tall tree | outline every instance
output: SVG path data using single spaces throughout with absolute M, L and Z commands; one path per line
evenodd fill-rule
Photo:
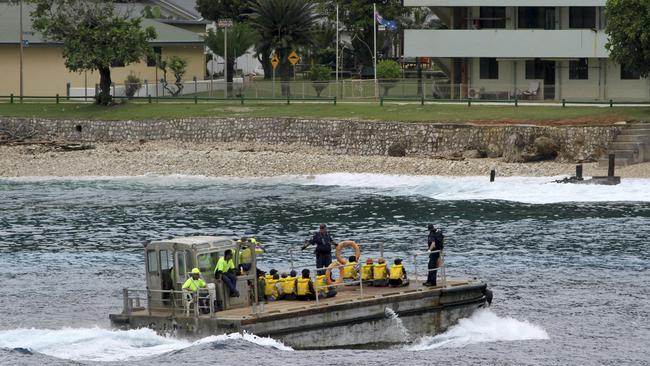
M 228 59 L 226 63 L 228 70 L 227 74 L 231 82 L 234 71 L 234 64 L 237 58 L 243 55 L 253 46 L 257 44 L 259 38 L 258 33 L 245 23 L 237 23 L 228 31 L 227 40 L 227 53 Z M 216 31 L 209 30 L 205 40 L 208 47 L 212 52 L 224 58 L 224 31 L 220 29 Z M 228 84 L 228 88 L 232 89 L 232 84 Z
M 650 74 L 650 0 L 608 0 L 606 4 L 605 15 L 607 22 L 605 29 L 609 36 L 609 40 L 606 46 L 610 53 L 610 57 L 620 64 L 631 69 L 639 72 L 641 76 L 645 77 Z
M 117 13 L 113 0 L 31 0 L 36 6 L 31 13 L 34 28 L 43 34 L 44 38 L 63 43 L 63 54 L 66 68 L 74 72 L 98 70 L 100 77 L 100 92 L 96 97 L 96 104 L 109 105 L 112 101 L 110 93 L 111 80 L 110 65 L 115 64 L 125 65 L 138 62 L 151 53 L 150 40 L 156 37 L 155 30 L 151 27 L 142 30 L 140 18 L 130 18 L 128 14 Z
M 249 15 L 250 25 L 260 33 L 261 37 L 260 48 L 274 50 L 279 57 L 280 62 L 278 71 L 282 81 L 282 95 L 288 95 L 290 91 L 288 82 L 291 74 L 291 65 L 287 58 L 291 51 L 310 44 L 313 29 L 319 18 L 313 2 L 309 0 L 251 0 L 250 7 L 252 11 Z

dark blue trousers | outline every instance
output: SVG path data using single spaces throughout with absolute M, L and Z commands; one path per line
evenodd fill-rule
M 439 256 L 438 252 L 433 254 L 430 254 L 428 265 L 428 270 L 429 270 L 426 282 L 433 285 L 436 285 L 437 277 L 437 270 L 434 268 L 437 268 L 437 264 Z
M 223 273 L 222 272 L 221 277 L 224 283 L 230 291 L 230 295 L 233 295 L 236 291 L 237 293 L 236 284 L 236 276 L 230 273 Z
M 328 266 L 332 263 L 332 257 L 331 252 L 327 253 L 316 253 L 316 267 L 319 268 L 324 268 Z

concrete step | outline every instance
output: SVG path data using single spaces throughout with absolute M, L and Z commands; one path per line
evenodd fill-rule
M 629 134 L 620 134 L 616 137 L 615 141 L 618 142 L 650 142 L 650 136 L 646 135 L 633 134 L 627 135 Z

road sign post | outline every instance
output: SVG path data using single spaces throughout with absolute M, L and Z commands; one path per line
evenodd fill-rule
M 274 99 L 275 97 L 275 71 L 279 63 L 279 58 L 275 52 L 274 52 L 271 58 L 272 70 L 272 95 Z
M 294 76 L 294 80 L 296 79 L 296 75 L 295 68 L 296 65 L 300 59 L 300 58 L 295 51 L 293 51 L 289 54 L 288 58 L 289 62 L 293 65 Z

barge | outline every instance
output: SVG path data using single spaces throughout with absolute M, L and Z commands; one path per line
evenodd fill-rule
M 272 337 L 296 349 L 315 349 L 345 347 L 371 347 L 377 344 L 411 342 L 422 336 L 441 333 L 461 319 L 469 317 L 476 309 L 490 305 L 492 295 L 483 281 L 472 279 L 448 279 L 443 275 L 438 286 L 426 287 L 412 273 L 409 287 L 370 287 L 359 280 L 355 283 L 335 283 L 338 294 L 334 297 L 308 301 L 282 300 L 263 302 L 258 293 L 254 244 L 244 243 L 223 237 L 195 236 L 146 243 L 145 250 L 146 289 L 123 289 L 123 312 L 109 315 L 112 326 L 122 329 L 151 328 L 162 334 L 171 334 L 179 337 L 198 338 L 216 334 L 243 332 Z M 253 260 L 251 274 L 237 276 L 238 297 L 230 297 L 221 280 L 215 278 L 213 271 L 216 260 L 229 249 L 235 252 L 235 261 L 243 250 L 249 249 Z M 180 289 L 193 267 L 198 267 L 209 288 L 193 297 Z

